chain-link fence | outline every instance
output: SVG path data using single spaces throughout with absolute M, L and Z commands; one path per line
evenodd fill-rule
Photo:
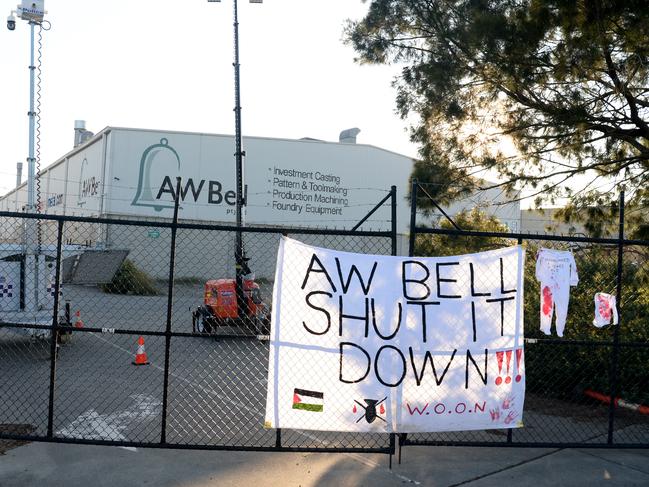
M 264 429 L 272 293 L 279 236 L 286 235 L 315 245 L 342 250 L 389 255 L 395 253 L 396 231 L 338 230 L 224 226 L 116 219 L 0 213 L 0 439 L 7 439 L 159 447 L 257 450 L 394 452 L 395 436 Z M 236 239 L 241 234 L 247 265 L 240 285 L 237 281 Z
M 269 320 L 277 250 L 282 233 L 317 247 L 372 254 L 396 254 L 396 230 L 379 232 L 258 227 L 239 229 L 229 226 L 189 224 L 158 220 L 146 221 L 0 213 L 0 439 L 50 441 L 137 446 L 261 450 L 394 452 L 394 435 L 263 429 L 267 382 Z M 410 255 L 435 256 L 472 253 L 521 243 L 526 251 L 524 293 L 526 390 L 523 428 L 399 435 L 400 444 L 532 446 L 649 447 L 649 258 L 649 242 L 643 240 L 507 233 L 503 231 L 471 231 L 413 226 Z M 565 326 L 560 336 L 555 317 L 549 330 L 540 329 L 545 299 L 536 271 L 537 254 L 540 249 L 571 251 L 579 278 L 578 285 L 570 287 Z M 592 322 L 598 307 L 595 292 L 616 297 L 620 324 L 595 327 Z M 237 233 L 241 231 L 249 272 L 238 286 L 235 252 Z M 516 381 L 516 356 L 491 357 L 502 366 L 502 373 L 487 380 Z M 473 277 L 475 293 L 498 276 L 481 274 L 477 268 Z M 472 380 L 481 380 L 479 361 L 475 356 Z M 443 365 L 437 364 L 436 381 L 443 372 Z
M 524 355 L 526 387 L 523 427 L 515 429 L 400 435 L 400 445 L 532 446 L 649 447 L 649 288 L 649 241 L 624 239 L 624 206 L 622 198 L 618 238 L 602 238 L 514 233 L 487 227 L 480 230 L 461 229 L 449 216 L 449 224 L 434 228 L 414 224 L 410 242 L 410 255 L 450 255 L 483 251 L 510 245 L 522 244 L 526 254 L 524 278 L 524 318 L 525 340 Z M 563 299 L 560 295 L 563 291 L 545 285 L 541 255 L 548 250 L 553 255 L 573 259 L 578 280 L 568 286 Z M 413 186 L 413 223 L 418 210 L 416 203 L 424 197 L 416 182 Z M 501 366 L 510 374 L 514 374 L 515 359 L 504 359 Z M 481 280 L 495 277 L 476 275 L 476 290 Z M 619 310 L 618 325 L 611 323 Z

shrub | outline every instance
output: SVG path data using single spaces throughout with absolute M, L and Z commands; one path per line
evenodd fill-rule
M 131 261 L 126 258 L 114 276 L 110 283 L 100 285 L 101 290 L 106 293 L 117 294 L 142 295 L 146 296 L 159 295 L 160 293 L 157 288 L 153 279 L 145 272 L 140 269 Z

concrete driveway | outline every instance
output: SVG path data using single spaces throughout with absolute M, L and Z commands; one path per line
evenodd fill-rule
M 135 486 L 152 485 L 160 487 L 253 486 L 365 486 L 376 487 L 397 485 L 454 486 L 462 485 L 503 487 L 507 485 L 562 486 L 649 486 L 649 450 L 562 449 L 426 447 L 406 447 L 402 453 L 401 466 L 393 458 L 393 468 L 389 469 L 387 455 L 310 453 L 277 453 L 136 449 L 110 447 L 33 443 L 10 450 L 0 458 L 0 486 L 42 487 Z

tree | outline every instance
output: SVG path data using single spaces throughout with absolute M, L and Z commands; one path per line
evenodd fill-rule
M 649 181 L 649 33 L 649 7 L 644 0 L 372 0 L 366 18 L 347 24 L 346 39 L 358 53 L 360 63 L 405 63 L 400 76 L 395 79 L 397 110 L 405 120 L 414 116 L 410 139 L 419 145 L 420 158 L 415 167 L 412 177 L 436 184 L 435 198 L 445 204 L 479 186 L 480 182 L 471 176 L 484 170 L 499 174 L 503 190 L 530 189 L 539 203 L 561 197 L 570 197 L 575 208 L 611 202 L 610 189 L 625 185 L 630 204 L 649 197 L 644 188 Z M 501 144 L 509 139 L 516 151 L 506 152 Z M 577 177 L 586 175 L 581 184 Z
M 455 235 L 431 234 L 419 234 L 415 241 L 415 255 L 433 256 L 456 255 L 486 251 L 511 245 L 516 242 L 509 239 L 497 237 L 462 237 Z M 493 216 L 489 216 L 479 209 L 475 208 L 469 211 L 464 210 L 453 216 L 453 221 L 462 231 L 478 231 L 508 233 L 508 227 Z M 447 220 L 442 218 L 439 228 L 449 230 L 455 227 Z

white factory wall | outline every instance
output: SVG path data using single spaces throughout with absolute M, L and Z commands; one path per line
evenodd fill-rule
M 246 154 L 244 167 L 247 192 L 246 223 L 251 224 L 351 228 L 389 192 L 391 184 L 397 185 L 402 200 L 407 188 L 407 181 L 412 165 L 410 158 L 371 146 L 300 140 L 271 139 L 250 137 L 242 139 Z M 233 137 L 228 136 L 114 129 L 111 133 L 110 171 L 105 190 L 107 195 L 105 213 L 150 217 L 172 217 L 176 177 L 182 177 L 182 203 L 181 218 L 199 221 L 235 222 L 235 170 Z M 373 215 L 371 225 L 376 229 L 389 229 L 390 210 L 387 206 Z M 401 230 L 405 233 L 407 226 L 407 205 L 401 205 Z
M 187 220 L 234 223 L 235 219 L 235 185 L 234 140 L 232 136 L 134 129 L 106 128 L 87 143 L 71 152 L 43 171 L 41 177 L 41 210 L 47 213 L 62 213 L 86 216 L 112 215 L 171 218 L 176 176 L 182 177 L 182 205 L 180 217 Z M 398 188 L 398 233 L 407 234 L 409 225 L 408 180 L 413 162 L 410 158 L 369 145 L 335 143 L 310 140 L 295 140 L 243 137 L 243 147 L 246 153 L 244 168 L 248 200 L 245 222 L 252 225 L 287 225 L 291 226 L 351 228 L 386 195 L 393 184 Z M 474 194 L 452 205 L 448 210 L 451 215 L 463 209 L 480 205 L 516 230 L 520 227 L 520 208 L 517 202 L 511 203 L 499 189 Z M 0 200 L 0 209 L 22 211 L 27 201 L 27 189 L 25 183 Z M 375 213 L 364 228 L 389 230 L 390 205 Z
M 165 220 L 172 218 L 176 176 L 182 177 L 180 219 L 184 220 L 233 224 L 235 220 L 234 136 L 119 128 L 109 127 L 41 172 L 41 211 L 50 214 Z M 248 204 L 245 217 L 245 224 L 257 226 L 289 226 L 350 229 L 387 195 L 392 185 L 397 187 L 398 254 L 407 254 L 410 205 L 406 198 L 413 161 L 408 157 L 369 145 L 335 143 L 311 140 L 296 140 L 244 137 L 243 143 Z M 166 278 L 168 262 L 168 240 L 166 231 L 154 226 L 138 227 L 68 223 L 63 236 L 67 242 L 131 249 L 130 258 L 156 278 Z M 217 232 L 180 231 L 178 242 L 177 276 L 201 278 L 233 273 L 233 236 Z M 492 190 L 474 195 L 451 206 L 450 214 L 479 205 L 488 213 L 494 214 L 516 232 L 520 227 L 519 203 L 509 203 L 502 191 Z M 257 276 L 273 277 L 277 235 L 246 235 L 246 247 Z M 385 239 L 371 240 L 321 237 L 312 244 L 370 253 L 389 253 Z M 24 183 L 0 200 L 0 210 L 23 211 L 27 201 L 27 187 Z M 377 230 L 390 230 L 390 208 L 388 202 L 361 228 Z M 55 225 L 44 224 L 44 234 L 48 243 L 55 235 Z

